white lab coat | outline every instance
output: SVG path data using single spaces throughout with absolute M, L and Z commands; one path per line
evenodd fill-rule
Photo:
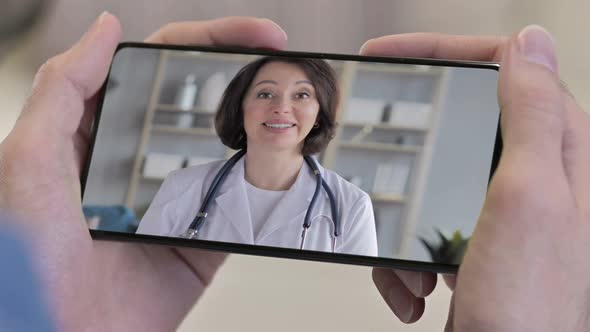
M 309 166 L 304 162 L 295 182 L 285 194 L 262 227 L 257 237 L 254 237 L 244 173 L 244 158 L 241 158 L 229 173 L 209 208 L 207 217 L 198 235 L 198 239 L 248 244 L 293 248 L 299 249 L 300 245 L 303 221 L 316 186 L 316 180 Z M 225 161 L 217 161 L 174 171 L 166 178 L 141 221 L 136 233 L 176 237 L 186 231 L 199 209 L 212 181 Z M 335 173 L 320 166 L 322 176 L 332 190 L 336 198 L 342 225 L 342 234 L 338 237 L 335 252 L 359 255 L 377 256 L 377 240 L 373 208 L 369 195 L 345 180 Z M 333 227 L 329 199 L 323 188 L 312 210 L 312 224 L 307 233 L 304 249 L 331 252 L 333 232 Z

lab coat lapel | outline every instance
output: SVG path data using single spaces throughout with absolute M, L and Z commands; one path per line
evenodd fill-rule
M 235 242 L 246 243 L 254 243 L 251 217 L 249 209 L 249 203 L 246 190 L 244 176 L 244 158 L 241 158 L 234 166 L 223 183 L 215 200 L 220 209 L 224 219 L 228 222 L 232 224 L 238 234 L 239 238 Z M 213 219 L 212 222 L 218 222 Z
M 316 180 L 309 166 L 304 162 L 302 167 L 295 182 L 292 186 L 285 194 L 267 220 L 260 231 L 256 240 L 257 244 L 268 236 L 282 227 L 285 227 L 294 222 L 299 222 L 303 225 L 304 218 L 314 193 L 316 185 Z M 323 188 L 319 196 L 318 201 L 323 198 Z

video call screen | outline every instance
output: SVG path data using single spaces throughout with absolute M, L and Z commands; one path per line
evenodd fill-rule
M 176 238 L 190 234 L 194 239 L 428 262 L 459 264 L 482 207 L 490 175 L 499 114 L 496 97 L 497 71 L 491 69 L 366 62 L 126 47 L 116 53 L 97 125 L 95 141 L 84 188 L 83 210 L 90 229 Z

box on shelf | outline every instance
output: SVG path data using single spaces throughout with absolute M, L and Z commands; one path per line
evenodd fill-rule
M 215 73 L 206 79 L 199 94 L 198 101 L 198 106 L 199 108 L 208 112 L 215 112 L 219 103 L 228 84 L 227 80 L 226 73 L 220 71 Z
M 186 113 L 179 114 L 177 119 L 176 126 L 179 128 L 183 129 L 187 129 L 193 127 L 193 121 L 194 123 L 193 115 L 188 112 L 184 112 Z
M 432 105 L 427 103 L 423 103 L 403 101 L 398 101 L 394 103 L 392 117 L 391 115 L 390 124 L 398 126 L 402 126 L 422 128 L 428 128 L 430 125 L 430 121 L 432 110 Z
M 180 87 L 176 94 L 174 103 L 178 108 L 182 110 L 187 111 L 191 110 L 194 106 L 195 100 L 197 94 L 198 88 L 195 82 L 196 79 L 194 74 L 188 74 L 183 83 Z
M 381 193 L 394 194 L 402 196 L 405 194 L 407 184 L 411 171 L 411 163 L 406 160 L 393 160 L 389 163 L 378 163 L 373 188 L 373 193 Z
M 143 170 L 143 176 L 149 178 L 156 178 L 163 179 L 167 177 L 169 173 L 175 170 L 182 168 L 185 158 L 184 156 L 171 154 L 155 153 L 149 153 L 145 155 L 145 160 Z
M 367 123 L 376 124 L 381 122 L 383 114 L 387 101 L 378 99 L 360 98 L 349 98 L 346 105 L 346 110 L 344 116 L 344 121 L 350 123 Z

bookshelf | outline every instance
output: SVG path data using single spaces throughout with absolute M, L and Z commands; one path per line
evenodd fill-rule
M 344 62 L 341 68 L 340 86 L 343 105 L 338 115 L 339 126 L 335 138 L 323 153 L 321 159 L 324 166 L 335 171 L 345 178 L 357 178 L 360 187 L 370 195 L 373 204 L 377 226 L 380 255 L 392 257 L 407 257 L 414 239 L 425 186 L 442 107 L 442 99 L 447 88 L 448 72 L 440 67 Z M 349 112 L 363 112 L 353 107 L 352 98 L 369 98 L 373 100 L 383 99 L 391 103 L 399 100 L 431 105 L 430 117 L 427 122 L 420 125 L 396 123 L 390 119 L 375 118 L 367 119 L 357 116 L 350 116 Z M 376 191 L 377 173 L 376 166 L 381 163 L 394 162 L 399 159 L 411 164 L 411 170 L 403 189 L 396 192 Z M 422 94 L 412 93 L 419 90 Z M 409 87 L 404 87 L 406 81 Z
M 360 187 L 369 194 L 373 202 L 379 236 L 379 247 L 380 255 L 392 257 L 404 254 L 413 238 L 430 159 L 440 111 L 439 106 L 445 87 L 445 70 L 426 66 L 389 65 L 343 61 L 329 61 L 338 75 L 342 102 L 337 115 L 338 126 L 335 137 L 325 150 L 318 157 L 323 166 L 334 171 L 353 182 L 352 176 L 361 182 Z M 183 154 L 185 158 L 228 159 L 235 151 L 223 146 L 217 137 L 213 127 L 214 111 L 197 107 L 187 110 L 175 106 L 173 95 L 188 73 L 187 68 L 196 76 L 198 87 L 205 78 L 216 72 L 223 71 L 229 81 L 242 66 L 258 57 L 196 52 L 189 53 L 164 50 L 160 52 L 149 101 L 143 121 L 141 137 L 133 158 L 125 204 L 136 212 L 140 218 L 164 178 L 148 176 L 143 173 L 146 156 L 156 153 Z M 431 105 L 431 111 L 427 125 L 418 126 L 378 120 L 350 120 L 350 112 L 364 112 L 348 106 L 351 98 L 382 99 L 392 102 L 403 100 Z M 391 162 L 400 159 L 412 165 L 404 190 L 400 192 L 375 191 L 377 165 Z M 179 116 L 191 116 L 193 126 L 186 128 L 177 127 L 176 122 Z M 417 88 L 424 92 L 420 95 L 411 94 Z M 404 89 L 404 82 L 410 82 L 411 86 Z

